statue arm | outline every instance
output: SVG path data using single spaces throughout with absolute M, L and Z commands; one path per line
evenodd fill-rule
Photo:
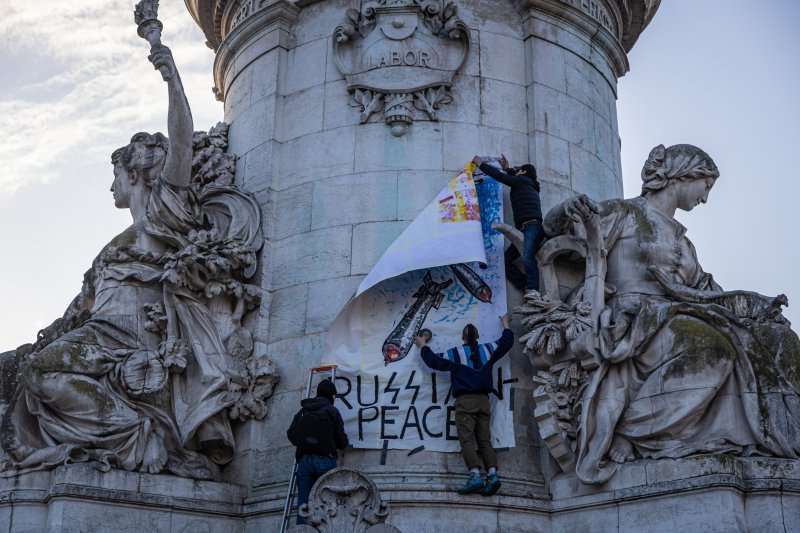
M 554 236 L 574 233 L 573 224 L 578 223 L 584 223 L 589 220 L 592 216 L 598 214 L 603 215 L 607 213 L 601 213 L 601 206 L 599 206 L 585 195 L 578 195 L 562 202 L 551 209 L 544 218 L 543 225 L 545 232 L 548 236 Z
M 166 77 L 168 88 L 168 126 L 169 148 L 162 176 L 164 180 L 173 185 L 181 187 L 185 187 L 189 185 L 192 173 L 193 143 L 193 121 L 188 101 L 170 49 L 164 45 L 156 44 L 151 49 L 151 54 L 149 58 L 157 70 L 166 71 Z

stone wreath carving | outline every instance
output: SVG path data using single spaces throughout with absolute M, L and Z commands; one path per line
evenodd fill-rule
M 642 195 L 636 198 L 595 203 L 581 195 L 554 207 L 544 219 L 544 229 L 551 238 L 538 252 L 543 292 L 529 291 L 518 311 L 528 332 L 521 339 L 535 369 L 535 415 L 544 441 L 562 469 L 588 484 L 600 484 L 611 478 L 621 463 L 642 459 L 676 458 L 699 454 L 761 455 L 797 459 L 800 454 L 800 340 L 781 313 L 786 296 L 768 297 L 751 291 L 725 291 L 701 268 L 694 248 L 674 214 L 677 209 L 689 210 L 705 202 L 720 173 L 709 155 L 691 144 L 654 148 L 642 171 Z M 517 239 L 514 228 L 503 227 L 498 229 Z
M 170 50 L 160 43 L 161 24 L 156 17 L 156 1 L 139 3 L 135 17 L 141 35 L 151 43 L 150 59 L 169 86 L 168 138 L 161 134 L 136 133 L 129 144 L 112 153 L 115 178 L 112 187 L 116 207 L 130 210 L 134 222 L 100 251 L 84 278 L 83 288 L 62 317 L 40 332 L 36 343 L 0 355 L 0 411 L 2 415 L 0 469 L 12 474 L 78 461 L 90 461 L 104 469 L 114 467 L 151 473 L 166 472 L 194 478 L 215 478 L 219 467 L 232 459 L 235 447 L 230 421 L 264 417 L 267 401 L 278 379 L 274 364 L 254 346 L 251 331 L 244 325 L 247 313 L 259 305 L 261 289 L 247 282 L 257 270 L 257 253 L 262 245 L 259 207 L 253 198 L 233 185 L 236 156 L 227 152 L 228 125 L 221 123 L 207 132 L 193 132 L 191 113 Z
M 389 513 L 389 505 L 381 500 L 379 491 L 371 479 L 355 469 L 339 466 L 320 477 L 310 492 L 308 503 L 301 506 L 298 513 L 307 523 L 288 529 L 293 533 L 315 532 L 324 533 L 350 532 L 355 533 L 400 533 L 399 529 L 385 523 Z
M 437 121 L 439 107 L 452 101 L 450 93 L 454 76 L 467 57 L 470 39 L 469 28 L 456 16 L 457 8 L 451 0 L 370 0 L 358 3 L 360 9 L 348 9 L 346 21 L 333 32 L 334 61 L 347 80 L 347 88 L 353 95 L 353 105 L 361 111 L 360 122 L 367 122 L 374 113 L 383 110 L 383 118 L 394 136 L 403 136 L 419 111 L 430 120 Z

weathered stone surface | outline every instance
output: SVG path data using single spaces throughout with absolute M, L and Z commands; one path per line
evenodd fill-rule
M 275 138 L 281 142 L 319 131 L 322 127 L 323 113 L 323 107 L 318 104 L 324 99 L 325 85 L 317 85 L 309 88 L 291 93 L 283 98 L 279 116 L 280 128 Z
M 284 239 L 273 244 L 274 252 L 273 286 L 277 288 L 342 276 L 350 274 L 350 260 L 352 237 L 352 230 L 350 226 L 340 226 L 310 232 Z
M 537 165 L 537 175 L 540 181 L 552 183 L 572 189 L 572 172 L 570 164 L 570 146 L 567 141 L 537 130 L 534 134 L 535 150 Z
M 578 146 L 593 154 L 595 150 L 594 125 L 594 113 L 592 109 L 577 100 L 543 85 L 535 84 L 533 90 L 533 98 L 532 105 L 534 113 L 534 129 L 558 137 Z
M 443 168 L 442 159 L 442 124 L 423 122 L 414 125 L 407 134 L 399 138 L 392 136 L 386 126 L 381 124 L 362 124 L 355 131 L 355 153 L 358 154 L 355 161 L 355 172 L 366 172 L 389 169 L 396 170 L 412 170 L 416 169 L 439 170 Z
M 263 98 L 252 105 L 242 108 L 240 115 L 231 128 L 230 143 L 231 152 L 244 154 L 263 144 L 265 140 L 273 137 L 276 125 L 276 100 L 274 95 Z
M 326 39 L 319 39 L 298 45 L 286 54 L 285 62 L 282 66 L 282 73 L 280 86 L 280 93 L 284 95 L 290 95 L 294 93 L 323 83 L 325 79 L 327 50 L 330 42 Z
M 566 93 L 566 61 L 565 56 L 566 52 L 563 48 L 543 39 L 532 38 L 525 41 L 530 60 L 525 63 L 527 75 L 526 79 L 528 83 L 535 82 L 549 87 L 559 92 Z
M 305 333 L 305 322 L 308 285 L 302 284 L 275 291 L 272 297 L 269 320 L 270 327 L 269 342 L 292 337 L 296 337 Z
M 367 274 L 383 253 L 408 225 L 405 221 L 374 222 L 356 225 L 353 230 L 353 260 L 351 268 L 351 274 Z
M 511 83 L 489 79 L 484 79 L 482 83 L 481 100 L 481 123 L 487 126 L 506 129 L 518 132 L 528 132 L 528 125 L 526 103 L 526 91 L 522 81 L 515 83 Z
M 396 215 L 397 172 L 391 170 L 380 172 L 363 173 L 315 181 L 314 185 L 311 218 L 313 230 L 346 224 L 357 224 L 365 222 L 394 220 Z M 358 195 L 351 193 L 354 189 L 359 191 Z
M 491 79 L 525 86 L 526 82 L 525 74 L 526 70 L 525 52 L 523 44 L 516 35 L 512 36 L 498 34 L 483 30 L 480 34 L 480 61 L 481 77 L 485 79 Z
M 276 152 L 276 174 L 273 179 L 273 187 L 277 190 L 283 190 L 299 184 L 309 182 L 323 176 L 334 176 L 352 173 L 354 168 L 355 152 L 354 146 L 356 130 L 352 127 L 343 127 L 303 136 L 280 144 Z M 298 158 L 296 154 L 304 154 Z M 378 170 L 373 167 L 369 170 Z
M 283 190 L 269 190 L 268 199 L 267 218 L 269 222 L 265 229 L 269 238 L 277 241 L 288 237 L 306 232 L 311 229 L 311 219 L 308 215 L 312 205 L 312 199 L 313 183 L 306 183 Z
M 279 77 L 281 58 L 285 58 L 284 53 L 276 49 L 259 57 L 250 65 L 249 72 L 252 72 L 251 103 L 255 103 L 264 98 L 272 95 L 277 92 L 277 81 Z

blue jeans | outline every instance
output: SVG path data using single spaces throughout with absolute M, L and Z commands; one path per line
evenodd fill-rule
M 532 289 L 539 290 L 539 277 L 538 264 L 536 260 L 536 255 L 544 239 L 544 234 L 541 222 L 534 222 L 526 225 L 522 231 L 524 237 L 522 257 L 525 271 L 524 274 L 512 263 L 521 255 L 515 246 L 509 246 L 505 253 L 505 259 L 506 277 L 514 286 L 521 290 L 528 289 Z
M 298 498 L 297 502 L 298 510 L 298 514 L 296 523 L 299 525 L 305 523 L 299 514 L 299 509 L 301 505 L 308 502 L 311 489 L 317 480 L 325 473 L 335 468 L 337 464 L 337 459 L 333 457 L 314 455 L 304 455 L 298 462 L 297 484 Z

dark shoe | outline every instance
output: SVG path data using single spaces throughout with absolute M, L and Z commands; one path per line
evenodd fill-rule
M 460 494 L 468 494 L 480 492 L 484 491 L 484 483 L 479 475 L 471 475 L 465 486 L 457 491 Z
M 501 487 L 501 482 L 499 476 L 496 474 L 490 474 L 487 479 L 486 484 L 482 492 L 482 495 L 487 496 L 491 496 L 498 492 Z

